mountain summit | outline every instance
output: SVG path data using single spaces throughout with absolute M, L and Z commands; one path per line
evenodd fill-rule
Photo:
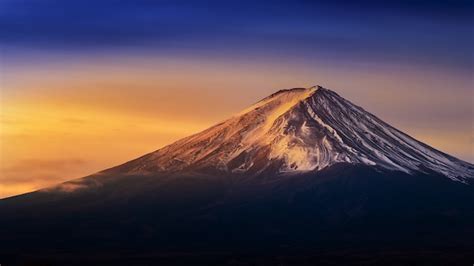
M 338 264 L 347 264 L 346 255 L 358 260 L 369 254 L 369 258 L 360 265 L 373 264 L 374 253 L 385 259 L 390 256 L 393 261 L 423 253 L 436 263 L 439 257 L 450 259 L 469 258 L 474 248 L 474 166 L 436 150 L 408 136 L 330 90 L 316 86 L 278 91 L 223 122 L 137 159 L 92 175 L 38 191 L 0 200 L 0 257 L 5 265 L 29 265 L 44 263 L 43 259 L 54 259 L 49 265 L 73 265 L 84 262 L 91 265 L 128 265 L 144 261 L 154 261 L 153 265 L 189 265 L 192 260 L 203 260 L 200 265 L 234 265 L 234 259 L 256 254 L 269 257 L 296 256 L 304 265 L 315 264 L 305 260 L 319 252 L 343 259 Z M 170 259 L 181 260 L 182 264 L 172 264 Z
M 382 169 L 409 173 L 420 172 L 427 173 L 431 171 L 442 174 L 453 180 L 467 183 L 474 175 L 474 167 L 469 164 L 432 148 L 410 137 L 332 91 L 320 86 L 307 88 L 297 88 L 279 91 L 265 98 L 227 120 L 199 133 L 195 134 L 119 167 L 115 171 L 137 174 L 170 171 L 208 171 L 212 170 L 250 175 L 269 174 L 295 174 L 320 170 L 338 163 L 363 164 Z

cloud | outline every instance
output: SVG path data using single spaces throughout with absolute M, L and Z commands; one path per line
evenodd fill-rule
M 24 183 L 44 183 L 50 181 L 56 182 L 62 178 L 66 178 L 70 176 L 70 173 L 78 168 L 85 166 L 87 162 L 81 159 L 73 159 L 51 159 L 47 160 L 39 159 L 30 159 L 22 160 L 11 166 L 0 169 L 1 180 L 0 182 L 4 185 L 10 185 Z
M 350 1 L 297 1 L 275 1 L 271 3 L 264 1 L 225 1 L 225 4 L 218 1 L 96 1 L 92 4 L 88 1 L 43 1 L 27 0 L 23 1 L 4 1 L 0 6 L 0 42 L 16 48 L 23 47 L 34 49 L 39 47 L 43 50 L 51 49 L 61 52 L 120 49 L 157 50 L 166 54 L 178 49 L 178 54 L 188 50 L 195 54 L 222 52 L 242 54 L 260 54 L 268 51 L 293 57 L 297 50 L 305 57 L 317 53 L 334 57 L 340 54 L 364 57 L 374 56 L 378 58 L 394 60 L 399 57 L 428 60 L 447 61 L 463 65 L 469 63 L 472 44 L 472 3 L 468 1 L 400 1 L 358 1 L 356 5 Z
M 43 190 L 45 191 L 57 191 L 69 193 L 78 190 L 89 187 L 87 186 L 88 185 L 78 181 L 76 181 L 78 182 L 70 181 L 72 182 L 67 182 L 62 184 L 56 185 L 58 186 L 50 187 Z
M 69 124 L 84 124 L 88 122 L 88 121 L 84 119 L 74 118 L 64 118 L 66 119 L 62 119 L 61 122 Z
M 51 159 L 47 160 L 37 159 L 26 159 L 21 161 L 16 165 L 13 166 L 6 169 L 8 171 L 15 172 L 22 171 L 26 169 L 52 169 L 50 168 L 58 169 L 62 169 L 67 168 L 72 166 L 76 166 L 85 164 L 85 160 L 75 158 L 77 159 L 71 158 L 73 159 Z

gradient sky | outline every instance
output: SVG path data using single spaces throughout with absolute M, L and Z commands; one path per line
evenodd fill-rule
M 401 130 L 434 147 L 467 161 L 474 162 L 474 52 L 473 1 L 261 1 L 120 1 L 2 0 L 0 7 L 0 198 L 29 191 L 95 172 L 132 159 L 220 121 L 279 89 L 310 86 L 319 84 L 335 91 Z

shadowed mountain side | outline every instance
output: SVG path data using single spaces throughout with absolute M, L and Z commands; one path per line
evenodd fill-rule
M 331 249 L 355 247 L 405 247 L 446 248 L 452 246 L 460 248 L 474 248 L 474 206 L 474 192 L 473 187 L 451 181 L 441 176 L 423 175 L 412 176 L 398 172 L 383 173 L 368 167 L 339 164 L 328 169 L 296 178 L 276 178 L 269 176 L 256 180 L 248 180 L 241 176 L 222 176 L 218 177 L 185 175 L 181 176 L 93 176 L 88 178 L 99 178 L 104 184 L 93 189 L 79 190 L 73 192 L 33 193 L 21 197 L 4 200 L 0 203 L 1 217 L 2 253 L 6 255 L 21 251 L 27 254 L 46 254 L 50 252 L 83 252 L 92 254 L 124 249 L 141 254 L 147 251 L 159 250 L 163 252 L 223 252 L 227 251 L 244 252 L 262 250 L 326 248 Z

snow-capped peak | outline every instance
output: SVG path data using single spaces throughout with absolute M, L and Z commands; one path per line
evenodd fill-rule
M 282 174 L 317 171 L 340 162 L 369 165 L 388 170 L 402 171 L 408 173 L 433 171 L 444 175 L 454 180 L 463 182 L 474 177 L 474 166 L 436 150 L 416 140 L 392 127 L 368 112 L 346 100 L 334 92 L 317 85 L 309 88 L 298 88 L 279 91 L 265 98 L 227 120 L 199 133 L 183 139 L 161 149 L 118 167 L 121 171 L 141 172 L 191 170 L 195 171 L 212 170 L 253 175 L 272 170 L 276 174 Z

